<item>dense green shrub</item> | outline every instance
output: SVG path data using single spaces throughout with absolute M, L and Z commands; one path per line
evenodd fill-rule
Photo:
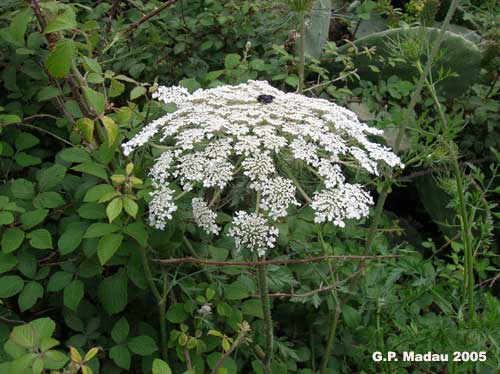
M 399 255 L 374 261 L 335 260 L 267 266 L 275 333 L 272 373 L 403 373 L 407 372 L 496 373 L 500 368 L 498 224 L 499 162 L 499 5 L 494 1 L 463 1 L 451 20 L 450 34 L 474 52 L 474 81 L 467 78 L 443 45 L 431 75 L 420 81 L 432 46 L 426 38 L 410 40 L 418 49 L 392 48 L 405 39 L 379 40 L 381 35 L 396 35 L 407 27 L 442 27 L 450 2 L 444 2 L 436 9 L 424 8 L 434 1 L 331 2 L 333 12 L 322 13 L 320 1 L 311 13 L 294 11 L 283 1 L 268 2 L 199 0 L 189 1 L 8 1 L 0 3 L 0 373 L 80 372 L 88 373 L 208 373 L 221 363 L 218 373 L 260 373 L 265 344 L 263 316 L 254 268 L 243 266 L 209 266 L 185 262 L 160 265 L 156 259 L 195 257 L 199 260 L 221 262 L 234 260 L 234 241 L 225 237 L 215 240 L 194 225 L 189 214 L 175 216 L 163 231 L 150 228 L 147 218 L 152 182 L 147 173 L 165 145 L 153 142 L 130 156 L 123 155 L 120 145 L 133 137 L 143 126 L 176 107 L 151 99 L 158 85 L 180 85 L 191 91 L 263 78 L 283 91 L 303 90 L 305 95 L 324 98 L 347 106 L 366 122 L 385 131 L 382 141 L 395 148 L 407 166 L 404 172 L 386 172 L 381 180 L 357 172 L 352 175 L 382 201 L 363 222 L 347 222 L 344 229 L 325 223 L 316 225 L 311 208 L 297 210 L 278 226 L 277 248 L 272 258 L 283 259 L 338 255 Z M 411 351 L 423 353 L 487 352 L 486 362 L 373 362 L 373 351 Z M 301 16 L 308 31 L 306 51 L 324 51 L 320 56 L 301 55 Z M 457 96 L 442 96 L 442 86 L 465 82 Z M 311 184 L 308 170 L 297 169 L 301 183 Z M 240 197 L 236 192 L 227 202 L 227 214 Z M 307 24 L 309 17 L 323 23 L 319 31 Z M 362 43 L 377 37 L 378 50 Z M 229 223 L 229 215 L 219 214 L 221 224 Z M 405 75 L 399 75 L 397 64 L 406 66 Z M 330 41 L 323 41 L 328 20 Z

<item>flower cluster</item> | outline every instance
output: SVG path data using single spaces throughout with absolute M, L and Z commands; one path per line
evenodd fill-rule
M 378 176 L 382 163 L 391 167 L 403 167 L 399 158 L 386 147 L 368 140 L 370 136 L 381 135 L 381 131 L 360 122 L 354 113 L 327 100 L 306 97 L 295 93 L 285 93 L 262 81 L 251 81 L 235 86 L 226 85 L 208 89 L 200 89 L 191 94 L 182 87 L 159 87 L 154 97 L 166 103 L 174 103 L 178 109 L 154 121 L 123 145 L 124 154 L 128 154 L 156 136 L 169 145 L 169 150 L 159 157 L 150 173 L 153 183 L 153 199 L 150 204 L 150 221 L 155 227 L 163 228 L 176 208 L 170 182 L 176 182 L 186 191 L 197 191 L 210 188 L 219 195 L 229 192 L 234 181 L 245 180 L 259 198 L 254 207 L 259 213 L 237 212 L 233 219 L 233 227 L 228 233 L 234 237 L 237 248 L 248 248 L 261 256 L 274 245 L 277 233 L 273 225 L 275 221 L 287 216 L 290 206 L 299 206 L 297 190 L 304 194 L 295 177 L 290 179 L 289 168 L 285 171 L 283 165 L 298 163 L 317 177 L 317 190 L 308 201 L 315 213 L 315 222 L 330 222 L 343 228 L 347 219 L 358 219 L 368 215 L 369 207 L 373 202 L 369 194 L 360 185 L 347 183 L 344 169 L 353 167 Z M 201 198 L 194 198 L 192 202 L 193 216 L 196 223 L 209 233 L 218 234 L 220 230 L 216 223 L 216 215 Z M 263 95 L 268 95 L 272 100 L 258 100 Z

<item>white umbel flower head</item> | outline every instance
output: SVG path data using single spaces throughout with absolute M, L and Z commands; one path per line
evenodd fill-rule
M 233 227 L 229 230 L 229 234 L 234 238 L 237 251 L 247 247 L 259 256 L 264 256 L 268 250 L 274 247 L 274 244 L 279 233 L 278 229 L 269 225 L 268 219 L 257 213 L 248 213 L 244 211 L 237 211 L 233 220 Z
M 126 156 L 156 136 L 170 148 L 158 158 L 150 173 L 153 183 L 153 199 L 150 204 L 150 221 L 156 228 L 163 228 L 176 209 L 172 190 L 167 186 L 174 181 L 184 189 L 200 196 L 204 189 L 211 189 L 209 195 L 225 198 L 233 186 L 248 186 L 251 193 L 260 195 L 261 199 L 251 207 L 235 207 L 238 211 L 233 218 L 233 227 L 229 232 L 234 238 L 238 248 L 246 247 L 261 256 L 274 245 L 277 234 L 274 222 L 286 217 L 291 207 L 308 201 L 314 211 L 316 223 L 330 222 L 342 228 L 348 219 L 357 219 L 367 216 L 373 200 L 361 185 L 348 183 L 346 169 L 354 168 L 377 176 L 384 166 L 403 168 L 400 158 L 386 147 L 371 141 L 369 137 L 382 135 L 382 131 L 360 122 L 354 113 L 329 101 L 281 91 L 262 81 L 250 81 L 234 86 L 226 85 L 208 89 L 199 89 L 191 94 L 182 87 L 159 87 L 154 97 L 166 103 L 174 103 L 177 110 L 153 121 L 122 146 Z M 198 225 L 209 233 L 218 234 L 220 229 L 215 223 L 215 213 L 198 197 L 192 200 L 193 214 Z M 307 173 L 309 198 L 293 174 L 298 166 Z M 248 203 L 248 198 L 239 200 Z M 261 210 L 253 214 L 250 210 Z M 298 202 L 299 196 L 305 197 Z
M 218 234 L 221 228 L 217 226 L 216 221 L 217 216 L 215 212 L 210 209 L 206 203 L 202 198 L 197 197 L 192 199 L 192 207 L 193 217 L 196 224 L 202 228 L 209 234 Z

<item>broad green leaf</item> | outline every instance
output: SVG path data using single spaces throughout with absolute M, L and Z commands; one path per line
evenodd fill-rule
M 146 88 L 141 86 L 136 86 L 130 93 L 130 100 L 134 100 L 140 97 L 146 93 Z
M 8 275 L 0 277 L 0 298 L 6 298 L 11 297 L 19 293 L 22 289 L 24 285 L 24 282 L 22 278 L 16 275 Z
M 0 225 L 8 225 L 14 222 L 14 216 L 11 212 L 7 211 L 0 211 Z
M 59 291 L 63 289 L 70 283 L 73 278 L 74 274 L 64 271 L 56 271 L 51 277 L 47 285 L 47 291 L 51 292 L 55 292 Z
M 241 60 L 241 59 L 240 55 L 236 54 L 230 54 L 226 55 L 224 64 L 226 69 L 233 69 L 239 65 Z
M 34 328 L 32 323 L 28 323 L 23 325 L 14 327 L 11 332 L 10 337 L 15 343 L 25 348 L 31 348 L 35 346 L 36 342 L 36 332 Z
M 111 99 L 112 98 L 119 96 L 123 93 L 125 89 L 125 85 L 117 80 L 113 78 L 112 80 L 111 78 L 111 83 L 109 89 L 108 95 Z
M 186 312 L 184 308 L 184 304 L 180 303 L 175 303 L 177 304 L 172 304 L 168 309 L 167 314 L 166 312 L 166 317 L 169 322 L 177 324 L 181 323 L 189 317 L 188 313 Z
M 77 308 L 84 295 L 84 283 L 80 280 L 73 280 L 70 284 L 65 287 L 63 293 L 63 302 L 65 306 L 74 311 L 76 311 Z
M 38 355 L 34 353 L 26 353 L 26 354 L 14 360 L 11 364 L 10 371 L 16 373 L 24 373 L 29 369 L 32 367 L 34 361 L 37 359 Z
M 90 161 L 88 161 L 73 167 L 72 166 L 72 170 L 78 171 L 87 174 L 92 175 L 105 180 L 107 179 L 107 175 L 106 171 L 103 166 L 94 162 Z
M 157 351 L 157 346 L 154 340 L 150 336 L 144 335 L 140 335 L 129 339 L 128 344 L 129 349 L 134 353 L 143 356 L 148 356 Z
M 114 191 L 114 187 L 108 184 L 100 184 L 90 188 L 86 193 L 83 200 L 85 202 L 96 202 L 100 200 L 103 195 L 110 193 Z
M 127 319 L 123 316 L 114 326 L 112 330 L 111 331 L 111 336 L 114 342 L 118 344 L 120 344 L 124 342 L 127 338 L 129 334 L 129 325 Z
M 137 241 L 141 246 L 145 247 L 147 246 L 148 238 L 148 234 L 142 222 L 136 222 L 126 226 L 123 232 Z
M 109 352 L 109 356 L 117 366 L 128 371 L 130 368 L 131 357 L 130 352 L 126 346 L 122 345 L 116 345 L 111 348 Z
M 69 73 L 71 68 L 72 62 L 76 52 L 76 46 L 73 40 L 69 39 L 61 39 L 50 53 L 47 58 L 45 62 L 45 66 L 47 70 L 50 75 L 56 78 L 62 78 L 66 77 Z
M 241 310 L 245 315 L 247 315 L 259 318 L 263 318 L 263 314 L 262 305 L 261 301 L 256 299 L 251 299 L 244 302 L 243 302 Z
M 348 326 L 353 329 L 359 326 L 361 322 L 361 315 L 359 311 L 348 305 L 344 305 L 342 309 L 342 315 L 344 320 L 347 325 Z
M 24 230 L 30 229 L 39 224 L 43 222 L 48 214 L 49 210 L 45 209 L 38 209 L 31 211 L 21 214 L 20 219 L 21 222 Z
M 17 136 L 15 140 L 15 146 L 18 151 L 23 151 L 31 148 L 37 145 L 40 141 L 38 137 L 32 135 L 32 134 L 24 132 L 20 132 Z
M 66 168 L 59 164 L 55 164 L 50 167 L 43 169 L 38 172 L 36 177 L 38 182 L 38 187 L 40 191 L 47 191 L 52 189 L 56 187 L 60 183 L 61 183 L 64 178 L 66 174 Z
M 123 199 L 123 207 L 126 213 L 127 212 L 131 217 L 135 218 L 137 214 L 138 210 L 138 206 L 136 202 L 134 200 L 127 196 L 126 195 Z
M 85 56 L 83 56 L 83 64 L 86 71 L 89 72 L 100 74 L 102 74 L 102 69 L 98 62 L 94 59 L 89 58 Z
M 25 285 L 18 298 L 18 303 L 21 313 L 31 308 L 43 295 L 43 287 L 37 282 L 30 282 Z
M 18 165 L 22 167 L 28 167 L 38 165 L 42 162 L 41 158 L 34 156 L 31 155 L 25 152 L 17 152 L 14 157 L 15 160 Z
M 10 124 L 15 123 L 19 123 L 21 122 L 21 118 L 19 116 L 10 114 L 0 114 L 0 123 Z
M 78 214 L 79 214 L 81 218 L 90 219 L 102 219 L 106 217 L 105 209 L 104 205 L 96 203 L 84 203 L 78 210 Z
M 17 264 L 17 260 L 15 256 L 11 254 L 7 254 L 0 252 L 0 274 L 9 271 L 14 268 Z
M 128 278 L 126 274 L 122 269 L 120 271 L 109 277 L 102 280 L 98 288 L 98 297 L 105 310 L 110 314 L 115 314 L 124 310 L 128 302 L 128 297 L 127 286 Z
M 14 228 L 9 228 L 3 232 L 1 243 L 2 251 L 5 253 L 10 253 L 18 249 L 21 245 L 24 239 L 25 235 L 24 231 L 16 227 L 12 227 Z
M 90 143 L 92 141 L 93 137 L 94 127 L 94 122 L 90 119 L 85 117 L 77 120 L 76 124 L 76 128 L 80 131 L 86 141 Z M 86 161 L 88 160 L 83 160 Z
M 6 34 L 8 36 L 7 41 L 17 46 L 24 46 L 25 42 L 24 38 L 28 25 L 34 15 L 29 7 L 23 9 L 19 12 L 13 17 Z
M 63 160 L 67 162 L 74 163 L 82 163 L 88 161 L 90 161 L 90 155 L 85 149 L 73 147 L 74 148 L 65 148 L 63 151 L 59 152 L 59 157 Z
M 29 200 L 33 198 L 35 194 L 35 190 L 34 185 L 33 183 L 25 179 L 20 178 L 13 181 L 11 185 L 11 192 L 14 197 L 25 200 Z
M 106 100 L 103 94 L 88 87 L 87 87 L 83 89 L 85 97 L 87 101 L 93 109 L 97 115 L 99 115 L 103 113 L 105 109 Z
M 113 144 L 114 144 L 117 138 L 118 134 L 118 127 L 115 122 L 111 117 L 107 116 L 104 116 L 100 118 L 106 130 L 106 132 L 108 139 L 108 144 L 112 145 Z
M 246 287 L 242 282 L 238 281 L 226 286 L 224 290 L 224 294 L 226 299 L 231 300 L 240 300 L 246 298 L 250 296 L 250 294 Z
M 51 86 L 48 86 L 43 88 L 38 92 L 37 96 L 37 100 L 41 102 L 49 100 L 53 98 L 62 94 L 61 90 L 59 88 Z
M 119 234 L 107 234 L 100 239 L 98 244 L 97 253 L 99 260 L 102 265 L 106 264 L 108 260 L 112 258 L 112 257 L 120 247 L 123 240 L 123 235 Z
M 112 224 L 102 223 L 95 223 L 91 225 L 90 225 L 86 231 L 83 237 L 86 238 L 92 238 L 101 237 L 105 235 L 113 233 L 119 230 L 121 228 L 120 227 Z
M 122 212 L 123 206 L 123 202 L 121 198 L 114 198 L 108 205 L 106 209 L 106 213 L 110 223 L 114 221 L 120 214 Z
M 68 225 L 66 229 L 59 238 L 58 243 L 58 248 L 61 255 L 64 255 L 73 252 L 80 244 L 83 238 L 85 230 L 85 226 L 80 222 L 73 222 Z
M 160 359 L 156 358 L 153 362 L 152 367 L 152 374 L 172 374 L 172 371 L 169 365 L 164 361 Z
M 50 209 L 56 208 L 61 206 L 65 204 L 63 197 L 58 193 L 54 191 L 50 191 L 48 192 L 43 192 L 37 195 L 33 201 L 33 205 L 37 208 L 41 209 L 45 208 Z
M 32 247 L 39 249 L 52 249 L 53 247 L 52 241 L 52 237 L 49 231 L 45 229 L 37 229 L 27 234 L 27 239 L 29 239 L 29 242 Z
M 59 31 L 68 30 L 77 28 L 77 23 L 75 14 L 72 8 L 68 7 L 64 13 L 58 15 L 53 19 L 48 22 L 46 27 L 44 30 L 45 34 L 52 33 Z

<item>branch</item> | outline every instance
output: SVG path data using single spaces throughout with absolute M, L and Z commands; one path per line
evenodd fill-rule
M 178 0 L 167 0 L 165 3 L 160 6 L 144 16 L 142 18 L 128 26 L 123 33 L 123 35 L 125 35 L 139 27 L 142 24 L 158 14 L 168 7 L 176 2 Z
M 342 280 L 334 283 L 326 287 L 321 287 L 317 289 L 304 293 L 299 294 L 293 293 L 277 293 L 269 294 L 269 297 L 280 297 L 300 298 L 309 297 L 319 293 L 327 292 L 335 288 L 351 279 L 356 277 L 356 276 L 365 269 L 361 268 Z
M 245 321 L 243 321 L 241 325 L 241 329 L 237 337 L 233 343 L 228 351 L 222 354 L 214 367 L 213 371 L 212 369 L 212 374 L 217 374 L 219 369 L 222 365 L 227 357 L 243 342 L 245 337 L 250 330 L 250 325 Z
M 256 261 L 219 261 L 205 260 L 192 257 L 164 259 L 153 259 L 153 261 L 163 265 L 190 263 L 212 266 L 234 266 L 255 267 L 261 265 L 297 264 L 303 264 L 317 261 L 334 260 L 358 260 L 362 261 L 369 260 L 376 260 L 402 257 L 399 255 L 383 255 L 385 256 L 369 255 L 364 256 L 358 255 L 326 255 L 324 256 L 320 256 L 301 259 L 280 259 Z

